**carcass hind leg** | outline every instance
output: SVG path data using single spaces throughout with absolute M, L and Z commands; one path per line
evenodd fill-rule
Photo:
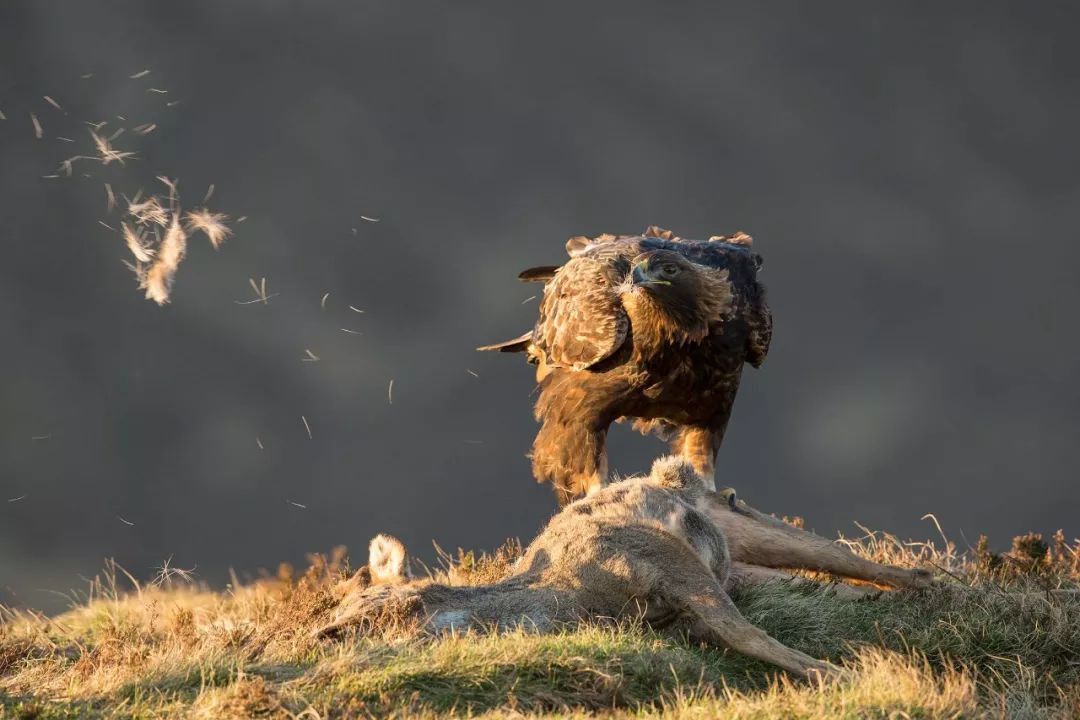
M 737 590 L 746 587 L 773 582 L 785 582 L 797 587 L 808 585 L 821 586 L 814 581 L 795 575 L 788 571 L 738 562 L 732 562 L 725 587 L 729 590 Z M 855 586 L 839 583 L 828 585 L 828 591 L 840 599 L 854 600 L 878 596 L 884 591 L 872 586 Z
M 681 607 L 690 617 L 689 633 L 692 639 L 730 648 L 735 651 L 773 664 L 792 674 L 803 677 L 832 676 L 840 674 L 841 670 L 828 662 L 819 660 L 785 645 L 745 619 L 712 574 L 705 572 L 700 562 L 686 563 L 671 562 L 670 557 L 666 563 L 665 576 L 661 592 L 667 602 L 676 607 Z
M 733 561 L 772 568 L 787 568 L 812 570 L 893 587 L 925 587 L 933 581 L 931 573 L 923 569 L 909 569 L 885 565 L 862 558 L 840 545 L 815 534 L 794 527 L 776 518 L 757 511 L 742 501 L 716 495 L 706 508 L 709 517 L 724 531 Z
M 832 675 L 840 672 L 839 668 L 783 644 L 746 620 L 729 598 L 717 577 L 685 543 L 677 542 L 667 533 L 648 527 L 623 526 L 609 536 L 608 545 L 614 552 L 609 559 L 615 567 L 629 567 L 633 570 L 625 589 L 631 596 L 659 598 L 661 606 L 677 610 L 682 616 L 675 624 L 687 628 L 692 639 L 723 647 L 770 663 L 799 676 Z M 607 602 L 626 602 L 610 596 Z

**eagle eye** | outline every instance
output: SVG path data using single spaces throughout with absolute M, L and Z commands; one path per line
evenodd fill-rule
M 664 275 L 671 276 L 677 274 L 678 268 L 675 264 L 671 263 L 666 263 L 661 266 L 661 271 Z

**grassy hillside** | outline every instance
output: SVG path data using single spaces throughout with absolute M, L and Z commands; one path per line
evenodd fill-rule
M 349 572 L 343 553 L 314 558 L 302 577 L 283 567 L 276 577 L 214 593 L 169 570 L 143 585 L 108 566 L 83 602 L 54 619 L 24 611 L 4 610 L 0 630 L 0 717 L 103 717 L 310 718 L 470 714 L 496 717 L 609 713 L 633 716 L 855 718 L 1080 717 L 1080 597 L 1052 590 L 1080 588 L 1080 551 L 1059 535 L 1046 544 L 1036 535 L 1017 538 L 1011 551 L 998 557 L 980 549 L 960 555 L 952 545 L 906 544 L 876 533 L 850 545 L 875 560 L 937 566 L 944 582 L 934 589 L 854 601 L 835 598 L 827 584 L 798 588 L 779 583 L 742 592 L 736 602 L 750 619 L 793 647 L 852 666 L 852 678 L 823 685 L 789 682 L 758 662 L 665 637 L 634 625 L 591 624 L 544 637 L 525 633 L 424 637 L 411 628 L 389 627 L 339 642 L 311 641 L 309 630 L 335 602 L 335 585 Z M 503 573 L 517 548 L 509 544 L 491 557 L 458 552 L 437 574 L 444 581 L 464 584 L 487 581 Z

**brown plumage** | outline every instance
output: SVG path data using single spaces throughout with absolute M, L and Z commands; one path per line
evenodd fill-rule
M 686 240 L 654 227 L 639 236 L 576 237 L 566 243 L 571 259 L 563 265 L 532 268 L 519 275 L 525 281 L 545 281 L 538 322 L 532 331 L 510 341 L 478 349 L 525 353 L 536 366 L 540 391 L 534 413 L 541 426 L 530 453 L 537 481 L 553 483 L 560 505 L 607 483 L 606 436 L 610 423 L 630 417 L 642 433 L 655 432 L 671 441 L 672 447 L 712 483 L 714 461 L 732 409 L 744 361 L 759 367 L 768 351 L 772 323 L 763 288 L 757 280 L 761 257 L 751 251 L 749 235 L 718 236 L 706 241 Z

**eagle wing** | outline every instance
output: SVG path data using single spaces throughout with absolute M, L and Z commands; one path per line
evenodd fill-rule
M 749 331 L 746 354 L 746 359 L 753 367 L 758 368 L 763 364 L 771 342 L 773 321 L 771 312 L 765 300 L 763 292 L 755 300 L 752 307 L 747 315 L 747 323 Z
M 545 286 L 540 309 L 540 316 L 533 334 L 533 343 L 544 353 L 547 364 L 579 370 L 585 369 L 612 355 L 625 341 L 629 325 L 629 321 L 615 288 L 622 279 L 628 267 L 619 272 L 623 263 L 606 262 L 588 257 L 576 257 L 567 262 Z

